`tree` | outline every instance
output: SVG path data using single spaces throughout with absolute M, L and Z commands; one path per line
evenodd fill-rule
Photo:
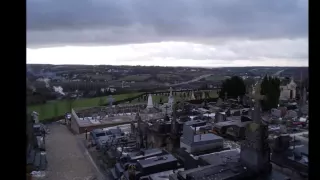
M 231 98 L 238 98 L 236 97 L 245 95 L 246 91 L 246 87 L 244 82 L 241 77 L 236 76 L 234 76 L 229 79 L 227 79 L 224 81 L 223 81 L 221 89 L 219 92 L 219 98 L 224 98 L 226 92 L 227 94 L 227 96 Z
M 261 84 L 261 92 L 259 92 L 263 95 L 265 95 L 265 99 L 261 101 L 262 110 L 265 111 L 267 111 L 273 108 L 279 107 L 278 106 L 280 94 L 280 81 L 278 78 L 274 78 L 265 76 Z

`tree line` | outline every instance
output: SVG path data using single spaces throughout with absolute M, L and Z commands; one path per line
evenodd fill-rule
M 275 77 L 265 76 L 262 81 L 261 84 L 261 89 L 260 94 L 265 96 L 265 97 L 261 102 L 262 109 L 263 111 L 267 111 L 273 108 L 277 108 L 278 106 L 280 94 L 280 81 L 279 79 Z M 248 86 L 247 86 L 242 78 L 237 76 L 234 76 L 230 78 L 223 81 L 221 89 L 218 93 L 220 98 L 224 99 L 225 98 L 230 98 L 237 99 L 239 96 L 242 100 L 242 97 L 246 94 Z

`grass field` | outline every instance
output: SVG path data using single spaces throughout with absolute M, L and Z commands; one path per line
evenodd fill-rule
M 149 78 L 150 77 L 152 76 L 149 74 L 140 74 L 138 75 L 130 75 L 119 79 L 119 80 L 124 81 L 143 81 Z
M 66 112 L 70 112 L 70 101 L 65 100 L 57 101 L 59 100 L 55 101 L 47 102 L 46 104 L 30 106 L 27 107 L 27 110 L 30 114 L 30 112 L 35 111 L 39 113 L 39 119 L 42 120 L 64 115 Z M 100 102 L 105 103 L 107 103 L 107 100 L 108 96 L 103 96 L 105 97 L 87 98 L 74 100 L 72 103 L 72 108 L 87 107 L 99 106 Z M 137 96 L 144 93 L 139 92 L 137 93 L 124 94 L 116 95 L 112 95 L 116 102 L 117 101 L 132 97 Z M 153 98 L 153 102 L 157 103 L 161 102 L 160 101 L 161 98 L 163 103 L 169 102 L 168 101 L 168 96 L 158 95 L 153 95 L 152 98 Z M 215 90 L 209 93 L 210 98 L 214 98 L 218 97 L 217 93 Z M 174 97 L 176 102 L 182 99 L 184 97 L 180 97 L 180 93 L 177 93 Z M 130 103 L 137 103 L 140 101 L 135 100 Z M 147 102 L 142 100 L 139 102 Z
M 60 100 L 62 101 L 55 101 L 40 105 L 28 106 L 26 111 L 30 112 L 35 111 L 39 113 L 39 120 L 42 120 L 52 118 L 58 116 L 64 115 L 65 113 L 70 111 L 70 101 L 64 100 Z M 107 103 L 107 96 L 104 97 L 88 98 L 74 100 L 72 103 L 72 108 L 87 107 L 95 106 L 99 106 L 99 102 Z M 136 96 L 144 93 L 129 93 L 131 94 L 125 94 L 115 95 L 112 97 L 116 100 L 113 101 L 117 101 Z
M 222 81 L 228 78 L 229 77 L 223 76 L 216 76 L 212 75 L 214 76 L 210 76 L 206 78 L 206 80 L 213 81 Z
M 158 78 L 164 81 L 171 79 L 175 79 L 179 80 L 183 79 L 178 75 L 174 74 L 157 74 L 157 78 Z

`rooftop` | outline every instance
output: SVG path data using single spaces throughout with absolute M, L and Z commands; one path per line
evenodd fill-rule
M 238 161 L 240 157 L 240 152 L 236 149 L 232 149 L 234 150 L 229 150 L 218 152 L 213 153 L 209 154 L 202 155 L 198 157 L 199 160 L 204 162 L 208 164 L 209 165 L 218 165 L 223 164 L 226 162 L 236 162 Z
M 177 163 L 177 160 L 173 155 L 169 154 L 165 155 L 159 156 L 149 158 L 142 160 L 138 160 L 139 165 L 143 168 L 146 168 L 152 166 L 156 166 L 156 165 L 170 162 L 174 162 L 176 161 Z
M 232 167 L 212 166 L 206 168 L 200 169 L 197 171 L 186 174 L 188 175 L 186 176 L 193 180 L 215 180 L 217 179 L 222 180 L 226 180 L 231 178 L 235 178 L 241 175 L 242 174 L 247 172 L 247 169 L 243 167 L 240 163 L 236 163 L 232 164 Z
M 153 174 L 149 175 L 149 178 L 152 180 L 169 180 L 169 176 L 180 170 L 184 170 L 183 169 L 179 169 L 175 171 L 173 170 L 166 171 Z
M 235 126 L 233 125 L 240 127 L 244 127 L 252 121 L 241 122 L 240 120 L 230 120 L 232 121 L 227 121 L 215 123 L 213 126 L 217 128 L 220 128 L 226 126 Z
M 190 126 L 201 126 L 202 124 L 206 124 L 206 121 L 200 120 L 193 120 L 185 122 L 185 125 Z
M 214 134 L 210 133 L 206 133 L 208 134 L 199 134 L 194 136 L 194 143 L 201 142 L 211 141 L 218 140 L 223 140 L 223 138 Z

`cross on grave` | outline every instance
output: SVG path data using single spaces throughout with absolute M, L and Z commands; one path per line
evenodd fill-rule
M 165 114 L 167 114 L 167 111 L 169 107 L 167 106 L 169 105 L 165 105 L 164 109 L 165 107 Z

